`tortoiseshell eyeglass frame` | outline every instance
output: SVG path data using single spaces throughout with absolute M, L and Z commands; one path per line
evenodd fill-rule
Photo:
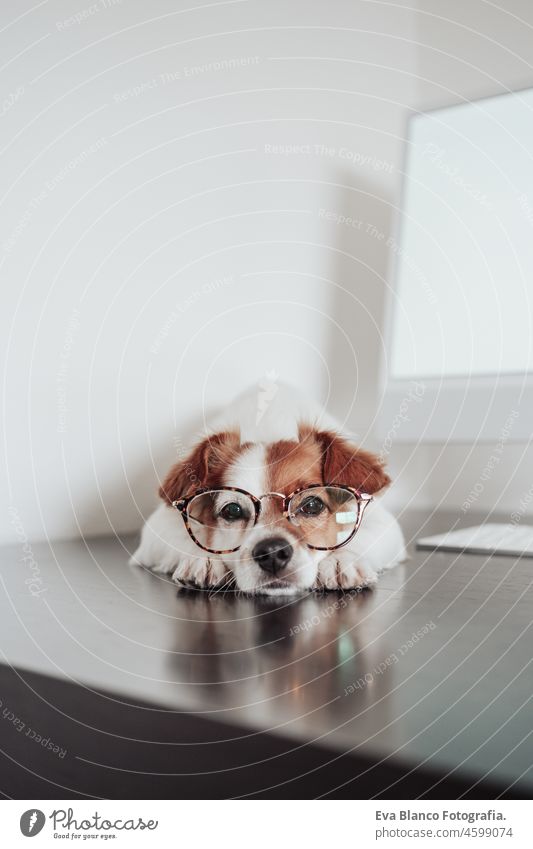
M 373 496 L 347 485 L 339 484 L 311 484 L 295 490 L 288 495 L 282 493 L 272 492 L 266 493 L 258 497 L 241 488 L 226 486 L 200 488 L 190 495 L 182 497 L 172 502 L 172 506 L 180 512 L 189 535 L 196 545 L 209 553 L 218 554 L 227 554 L 237 552 L 241 546 L 224 550 L 211 549 L 204 546 L 196 539 L 189 524 L 188 506 L 196 497 L 209 492 L 217 492 L 221 491 L 236 492 L 246 496 L 250 499 L 254 506 L 255 513 L 253 527 L 257 524 L 262 508 L 262 499 L 266 497 L 277 497 L 283 499 L 283 516 L 291 523 L 291 500 L 300 493 L 306 490 L 318 488 L 336 488 L 344 490 L 351 494 L 356 500 L 358 504 L 358 513 L 355 525 L 353 530 L 346 540 L 336 546 L 326 547 L 313 546 L 306 542 L 308 548 L 320 551 L 327 551 L 339 549 L 351 541 L 359 529 L 366 506 L 373 500 Z

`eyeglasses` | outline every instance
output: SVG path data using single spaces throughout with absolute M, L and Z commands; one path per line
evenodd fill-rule
M 295 491 L 288 495 L 272 492 L 257 497 L 242 489 L 233 487 L 223 487 L 215 489 L 200 489 L 192 495 L 173 501 L 172 505 L 182 514 L 188 533 L 195 543 L 204 550 L 216 554 L 234 553 L 241 547 L 246 533 L 256 525 L 262 511 L 263 500 L 267 498 L 282 498 L 283 517 L 296 527 L 308 548 L 319 550 L 334 550 L 347 544 L 359 529 L 366 506 L 372 500 L 372 496 L 345 485 L 313 484 Z

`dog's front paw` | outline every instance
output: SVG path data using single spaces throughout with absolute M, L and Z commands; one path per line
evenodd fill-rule
M 347 590 L 362 589 L 366 587 L 373 587 L 377 581 L 378 575 L 371 567 L 362 565 L 353 553 L 347 550 L 339 550 L 332 552 L 319 563 L 317 576 L 314 588 L 330 590 Z
M 223 563 L 219 560 L 201 557 L 192 557 L 180 561 L 172 576 L 172 580 L 181 585 L 197 589 L 215 588 L 229 581 L 230 574 Z

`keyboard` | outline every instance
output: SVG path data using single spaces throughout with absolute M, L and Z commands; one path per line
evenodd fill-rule
M 497 554 L 507 556 L 518 556 L 533 557 L 533 526 L 521 524 L 487 523 L 428 537 L 418 539 L 416 543 L 418 549 L 437 550 L 483 554 Z

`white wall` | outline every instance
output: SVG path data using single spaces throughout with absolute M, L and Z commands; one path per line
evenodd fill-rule
M 389 234 L 399 183 L 406 110 L 498 90 L 498 86 L 533 82 L 527 60 L 531 30 L 487 3 L 424 2 L 417 14 L 408 3 L 249 0 L 218 4 L 98 0 L 94 5 L 56 0 L 34 7 L 26 0 L 15 9 L 2 8 L 0 30 L 6 64 L 1 71 L 2 165 L 8 180 L 2 194 L 0 252 L 5 295 L 0 338 L 3 365 L 5 484 L 0 510 L 0 539 L 68 536 L 135 529 L 153 503 L 157 478 L 174 458 L 174 444 L 201 423 L 201 414 L 272 370 L 323 399 L 371 444 L 378 398 L 376 376 L 380 349 Z M 467 449 L 396 445 L 393 439 L 389 458 L 399 480 L 390 497 L 399 504 L 441 501 L 452 465 L 465 461 Z M 467 474 L 479 475 L 487 449 L 479 447 L 468 462 Z M 533 23 L 533 10 L 518 0 L 504 6 Z M 459 20 L 473 30 L 432 17 L 432 13 Z M 479 34 L 480 29 L 508 47 L 499 47 Z M 445 500 L 460 503 L 462 494 L 451 492 Z
M 372 417 L 373 376 L 378 350 L 386 257 L 379 239 L 338 221 L 340 216 L 356 218 L 382 232 L 389 226 L 389 201 L 397 185 L 404 111 L 413 89 L 412 15 L 403 9 L 346 0 L 327 3 L 248 0 L 216 3 L 134 2 L 84 4 L 56 0 L 34 7 L 27 1 L 14 10 L 3 7 L 1 36 L 8 62 L 1 75 L 3 96 L 13 95 L 3 114 L 3 168 L 8 185 L 2 200 L 2 269 L 6 289 L 0 341 L 4 355 L 6 490 L 0 513 L 2 538 L 60 536 L 137 528 L 154 501 L 157 478 L 174 458 L 174 444 L 200 423 L 204 408 L 219 404 L 272 370 L 324 399 L 329 392 L 333 409 L 344 416 L 355 396 L 354 423 L 365 430 Z

